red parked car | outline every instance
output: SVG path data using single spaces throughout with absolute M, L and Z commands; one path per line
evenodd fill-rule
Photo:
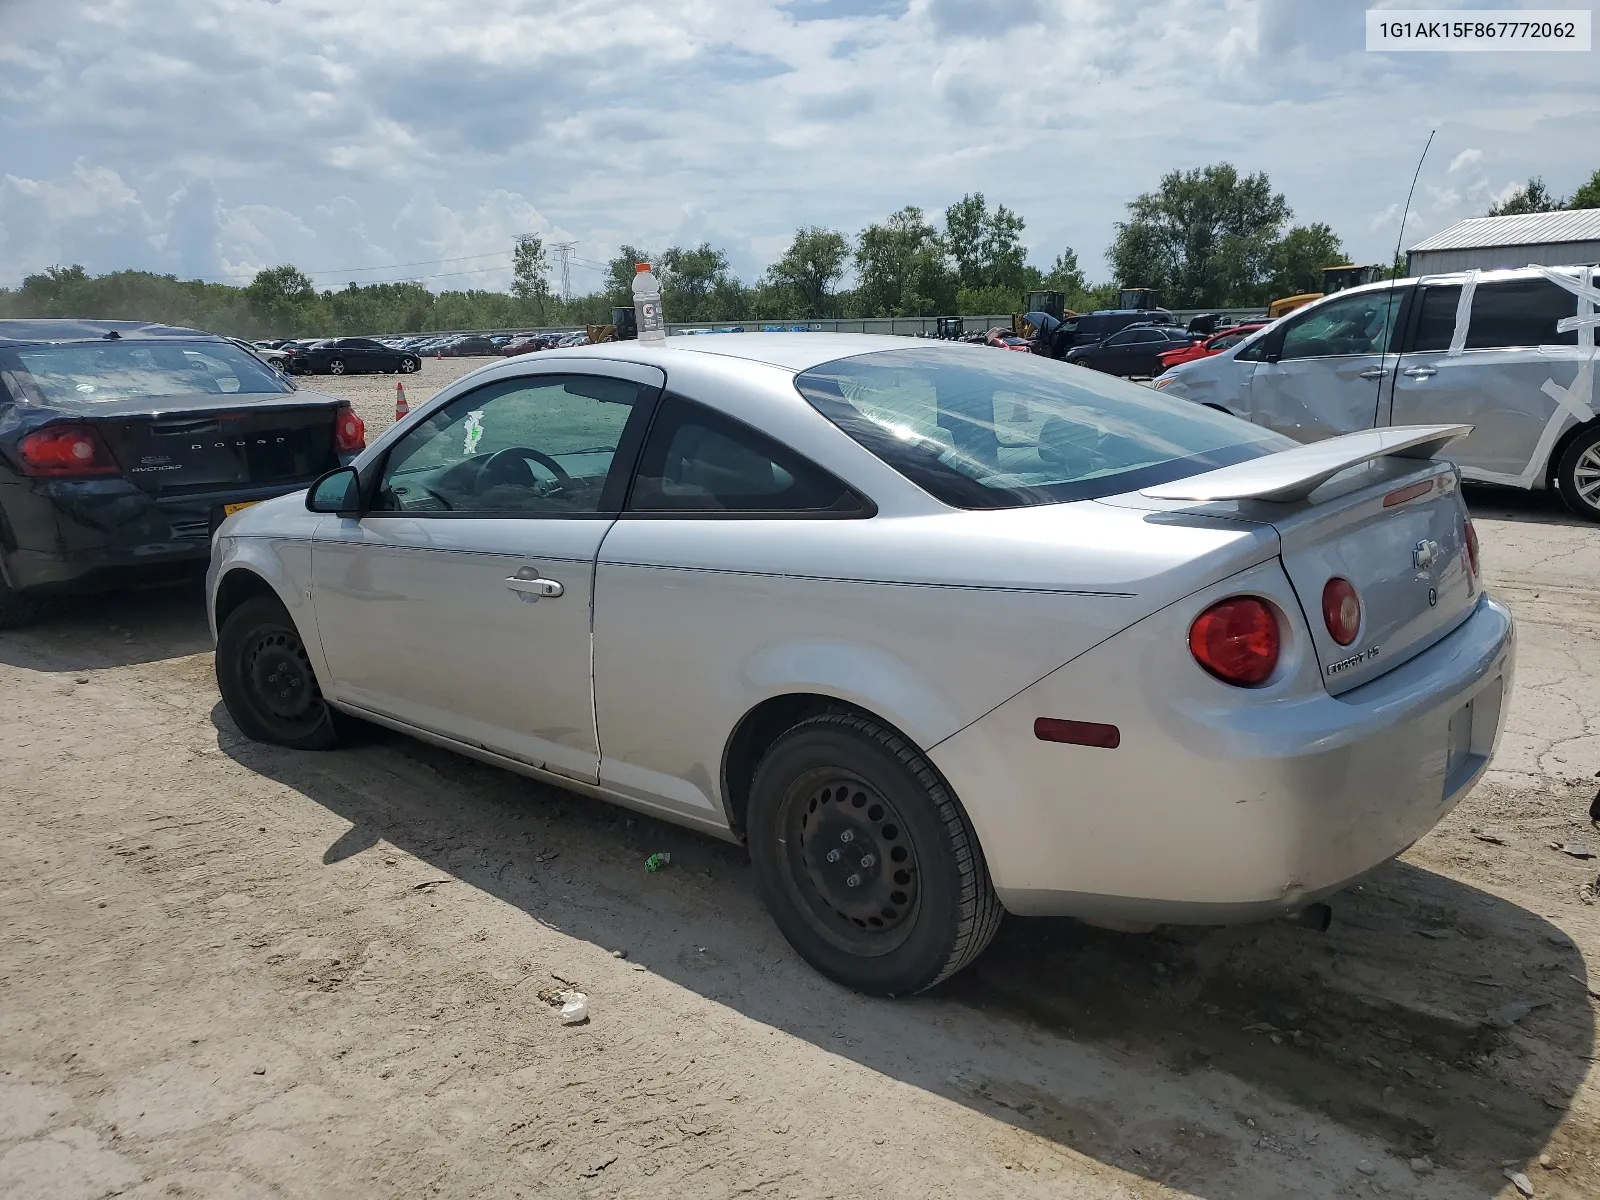
M 998 327 L 989 329 L 985 337 L 985 344 L 997 348 L 1027 353 L 1032 353 L 1032 346 L 1029 341 L 1015 335 L 1009 331 Z
M 1265 322 L 1233 326 L 1218 332 L 1200 342 L 1166 351 L 1157 356 L 1163 371 L 1185 362 L 1213 355 L 1230 348 L 1265 326 Z

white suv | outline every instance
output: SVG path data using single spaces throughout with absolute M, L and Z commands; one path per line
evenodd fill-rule
M 1596 390 L 1596 331 L 1600 278 L 1593 267 L 1531 268 L 1435 275 L 1369 285 L 1333 294 L 1284 317 L 1228 352 L 1177 366 L 1154 381 L 1157 389 L 1236 414 L 1305 442 L 1376 426 L 1456 422 L 1473 424 L 1474 432 L 1451 448 L 1466 479 L 1529 489 L 1556 488 L 1574 513 L 1600 522 L 1600 402 Z

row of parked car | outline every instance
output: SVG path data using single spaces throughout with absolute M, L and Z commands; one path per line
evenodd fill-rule
M 1204 331 L 1180 327 L 1172 313 L 1162 309 L 1127 309 L 1075 314 L 1063 320 L 1042 312 L 1028 312 L 1024 318 L 1032 336 L 1022 336 L 1012 330 L 996 327 L 980 333 L 960 335 L 962 339 L 1001 349 L 1038 354 L 1127 378 L 1154 377 L 1179 364 L 1219 353 L 1235 345 L 1264 325 L 1261 321 L 1216 329 L 1213 323 Z
M 250 343 L 239 339 L 227 339 L 288 374 L 412 373 L 420 368 L 422 357 L 480 357 L 509 356 L 557 347 L 586 344 L 587 334 L 577 332 L 559 335 L 530 333 L 493 335 L 472 334 L 424 335 L 394 338 L 270 339 Z

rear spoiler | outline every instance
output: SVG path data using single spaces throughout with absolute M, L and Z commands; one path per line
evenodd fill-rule
M 1393 457 L 1423 460 L 1434 458 L 1447 444 L 1472 432 L 1472 425 L 1454 424 L 1393 427 L 1360 431 L 1301 446 L 1165 484 L 1142 489 L 1141 494 L 1152 498 L 1199 501 L 1254 499 L 1277 502 L 1301 501 L 1318 487 L 1343 470 L 1378 458 Z

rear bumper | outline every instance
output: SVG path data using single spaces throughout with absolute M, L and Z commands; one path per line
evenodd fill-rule
M 1336 697 L 1318 688 L 1259 704 L 1217 698 L 1215 683 L 1184 678 L 1165 648 L 1181 641 L 1190 613 L 1160 614 L 1103 644 L 935 748 L 931 756 L 962 798 L 974 822 L 1002 902 L 1013 913 L 1148 922 L 1220 924 L 1283 916 L 1334 892 L 1410 847 L 1453 808 L 1485 770 L 1504 721 L 1514 665 L 1514 628 L 1508 610 L 1482 595 L 1466 620 L 1433 647 L 1386 674 Z M 1115 722 L 1123 734 L 1120 748 L 1109 750 L 1041 742 L 1031 732 L 1037 715 Z
M 122 479 L 73 481 L 26 481 L 0 489 L 9 538 L 0 548 L 0 572 L 11 589 L 37 593 L 81 592 L 184 576 L 209 560 L 212 534 L 229 504 L 257 502 L 306 487 L 306 481 L 167 498 L 154 497 Z

